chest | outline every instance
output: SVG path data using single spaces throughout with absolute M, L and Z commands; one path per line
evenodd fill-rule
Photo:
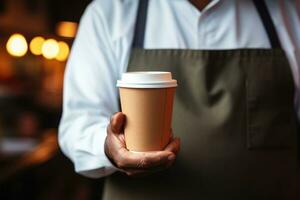
M 217 2 L 200 11 L 193 5 L 187 1 L 176 1 L 171 4 L 166 1 L 151 0 L 149 3 L 145 36 L 145 48 L 179 48 L 202 49 L 220 49 L 251 48 L 269 48 L 270 46 L 267 36 L 260 18 L 252 2 L 247 0 L 238 3 L 233 0 Z M 255 29 L 255 34 L 252 33 Z

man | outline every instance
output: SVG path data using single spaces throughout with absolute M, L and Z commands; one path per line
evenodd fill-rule
M 89 177 L 101 177 L 111 175 L 105 183 L 104 199 L 279 199 L 297 199 L 299 187 L 299 174 L 297 152 L 297 122 L 296 115 L 299 111 L 299 95 L 300 37 L 299 2 L 294 1 L 252 0 L 215 0 L 211 1 L 195 0 L 154 0 L 146 1 L 118 0 L 110 1 L 101 0 L 92 2 L 83 16 L 68 64 L 65 77 L 64 102 L 64 110 L 60 128 L 60 145 L 65 153 L 74 163 L 77 172 Z M 181 139 L 171 138 L 164 151 L 137 154 L 127 151 L 122 128 L 127 118 L 120 112 L 116 82 L 124 71 L 154 70 L 171 71 L 179 84 L 175 99 L 173 122 L 173 134 Z

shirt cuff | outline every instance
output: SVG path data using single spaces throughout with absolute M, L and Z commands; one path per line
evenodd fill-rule
M 88 158 L 90 159 L 86 162 L 85 163 L 84 159 L 79 159 L 81 160 L 76 163 L 75 164 L 75 171 L 80 174 L 87 177 L 92 178 L 99 178 L 107 176 L 112 174 L 117 171 L 118 171 L 118 168 L 117 168 L 111 163 L 107 157 L 103 157 L 101 158 Z M 99 168 L 94 168 L 98 166 L 104 166 Z
M 89 134 L 92 134 L 88 137 L 80 138 L 80 142 L 77 141 L 77 146 L 74 151 L 76 159 L 73 160 L 75 167 L 76 172 L 90 178 L 99 178 L 110 175 L 115 172 L 120 170 L 115 167 L 107 157 L 105 153 L 104 147 L 106 136 L 106 126 L 101 127 L 101 125 L 97 125 L 89 128 L 93 129 L 89 130 Z

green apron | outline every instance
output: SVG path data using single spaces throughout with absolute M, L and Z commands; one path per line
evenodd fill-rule
M 200 199 L 202 200 L 228 199 L 246 200 L 271 199 L 290 200 L 298 199 L 299 181 L 299 175 L 297 152 L 297 121 L 294 109 L 294 84 L 289 64 L 284 52 L 281 48 L 273 23 L 263 1 L 254 1 L 257 7 L 273 48 L 269 49 L 206 50 L 148 50 L 142 49 L 147 7 L 147 1 L 140 1 L 134 46 L 128 67 L 128 71 L 170 71 L 179 84 L 175 97 L 173 117 L 173 127 L 174 135 L 181 138 L 181 150 L 174 165 L 169 170 L 144 178 L 131 178 L 118 172 L 106 179 L 104 191 L 104 200 L 111 200 Z

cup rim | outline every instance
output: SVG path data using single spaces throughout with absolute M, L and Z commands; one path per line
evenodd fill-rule
M 162 88 L 177 87 L 177 81 L 173 79 L 172 80 L 172 76 L 171 72 L 159 71 L 138 71 L 134 72 L 127 72 L 122 74 L 122 79 L 117 81 L 117 87 L 134 88 Z

